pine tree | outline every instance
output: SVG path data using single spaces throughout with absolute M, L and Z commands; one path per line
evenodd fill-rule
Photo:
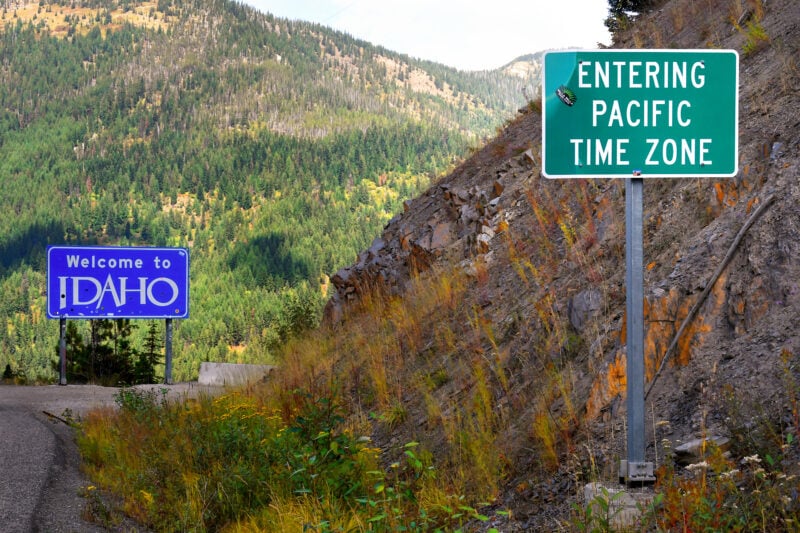
M 608 0 L 609 6 L 609 15 L 605 21 L 606 27 L 613 33 L 623 29 L 630 19 L 630 14 L 640 13 L 650 6 L 654 0 Z
M 133 347 L 131 340 L 132 331 L 138 326 L 132 325 L 129 319 L 98 319 L 90 321 L 90 342 L 85 343 L 74 321 L 68 321 L 66 332 L 66 359 L 67 381 L 77 383 L 95 383 L 108 386 L 124 384 L 140 383 L 136 379 L 136 368 L 139 354 Z M 52 365 L 53 370 L 60 372 L 60 346 L 56 345 L 56 359 Z
M 160 354 L 161 339 L 159 335 L 158 326 L 157 322 L 153 320 L 149 324 L 142 351 L 138 352 L 134 366 L 134 384 L 155 383 L 155 365 L 160 364 L 161 352 Z
M 68 321 L 66 328 L 66 365 L 67 381 L 74 383 L 87 383 L 93 380 L 92 362 L 89 348 L 85 343 L 74 321 Z M 60 373 L 60 342 L 55 347 L 56 359 L 51 366 L 55 371 Z
M 131 323 L 130 319 L 118 319 L 113 321 L 113 353 L 110 360 L 113 371 L 107 376 L 114 378 L 118 383 L 125 384 L 132 384 L 134 381 L 134 362 L 137 352 L 132 345 L 131 339 L 132 331 L 138 327 Z

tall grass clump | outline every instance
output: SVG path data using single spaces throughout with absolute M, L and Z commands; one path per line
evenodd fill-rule
M 759 403 L 746 400 L 748 393 L 724 387 L 720 406 L 731 438 L 730 449 L 725 451 L 710 444 L 702 457 L 683 469 L 670 460 L 658 469 L 656 491 L 659 495 L 644 517 L 645 525 L 660 531 L 734 531 L 747 532 L 800 531 L 800 441 L 798 437 L 797 406 L 800 395 L 795 368 L 796 355 L 785 347 L 781 354 L 784 382 L 781 392 L 786 403 L 772 410 Z
M 316 398 L 301 391 L 295 391 L 296 409 L 287 419 L 279 411 L 260 403 L 256 396 L 234 393 L 213 399 L 207 397 L 179 403 L 156 401 L 129 390 L 117 411 L 96 411 L 87 416 L 79 443 L 93 480 L 99 485 L 123 497 L 125 513 L 158 531 L 218 531 L 248 516 L 259 515 L 276 502 L 313 500 L 322 511 L 355 508 L 357 499 L 368 496 L 376 468 L 376 451 L 367 446 L 368 441 L 345 429 L 339 406 L 332 398 Z
M 753 532 L 796 531 L 800 528 L 800 506 L 796 496 L 800 487 L 797 476 L 783 472 L 779 462 L 773 458 L 763 458 L 755 454 L 735 461 L 727 457 L 717 448 L 712 448 L 702 461 L 689 466 L 683 471 L 679 471 L 670 463 L 660 468 L 657 473 L 658 483 L 655 490 L 659 495 L 645 517 L 645 522 L 660 531 L 730 531 Z
M 96 410 L 85 419 L 79 443 L 91 478 L 101 487 L 124 499 L 123 512 L 157 531 L 385 531 L 453 531 L 469 520 L 489 519 L 464 503 L 463 498 L 443 493 L 435 500 L 422 501 L 418 495 L 436 486 L 437 470 L 432 464 L 431 455 L 418 449 L 418 442 L 404 444 L 401 457 L 382 470 L 379 466 L 379 449 L 372 447 L 369 439 L 346 429 L 339 404 L 332 398 L 318 398 L 302 391 L 293 391 L 296 408 L 288 418 L 258 400 L 258 394 L 233 393 L 213 399 L 169 403 L 156 395 L 130 390 L 120 397 L 119 410 Z

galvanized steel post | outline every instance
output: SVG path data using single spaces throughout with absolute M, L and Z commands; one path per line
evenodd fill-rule
M 164 383 L 170 386 L 173 382 L 172 377 L 172 353 L 173 331 L 173 324 L 171 318 L 164 319 L 166 323 L 165 342 L 165 368 Z
M 59 321 L 60 329 L 59 354 L 60 364 L 60 370 L 59 385 L 67 385 L 66 358 L 66 330 L 67 318 L 61 317 Z
M 645 462 L 644 346 L 644 301 L 643 278 L 643 179 L 634 171 L 634 178 L 626 178 L 626 285 L 627 337 L 627 461 L 621 465 L 620 477 L 624 478 L 628 483 L 653 481 L 653 464 Z

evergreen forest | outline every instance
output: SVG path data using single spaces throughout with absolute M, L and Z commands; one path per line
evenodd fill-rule
M 190 318 L 175 323 L 173 377 L 177 381 L 195 378 L 201 361 L 265 362 L 286 339 L 318 323 L 327 294 L 328 276 L 354 260 L 410 197 L 414 196 L 486 138 L 525 101 L 523 92 L 538 83 L 503 71 L 465 72 L 399 54 L 315 24 L 284 20 L 229 0 L 101 0 L 42 2 L 0 4 L 0 309 L 0 366 L 29 381 L 53 382 L 57 375 L 53 364 L 59 333 L 58 322 L 46 319 L 46 246 L 51 245 L 97 245 L 187 247 L 191 253 Z M 163 323 L 99 324 L 74 320 L 69 331 L 77 354 L 91 352 L 97 328 L 113 336 L 114 327 L 125 331 L 128 381 L 159 378 L 153 339 L 163 338 Z M 76 367 L 76 375 L 93 377 Z

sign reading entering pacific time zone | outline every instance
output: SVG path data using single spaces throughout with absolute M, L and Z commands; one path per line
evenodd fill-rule
M 738 54 L 731 50 L 603 50 L 550 52 L 544 55 L 543 95 L 542 174 L 549 178 L 610 177 L 733 177 L 738 171 Z
M 47 250 L 47 316 L 52 319 L 133 318 L 156 318 L 179 319 L 188 317 L 189 253 L 185 248 L 105 247 L 85 247 L 51 246 Z

